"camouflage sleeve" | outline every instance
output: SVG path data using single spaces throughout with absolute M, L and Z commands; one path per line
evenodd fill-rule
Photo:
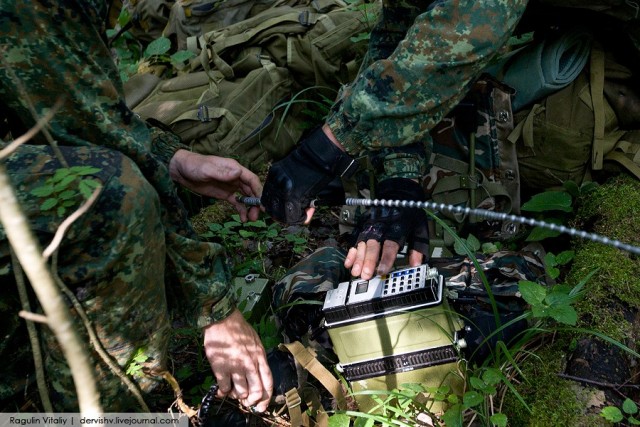
M 190 149 L 187 145 L 183 144 L 179 136 L 174 134 L 152 126 L 150 127 L 151 141 L 152 141 L 151 148 L 152 153 L 156 155 L 163 164 L 168 165 L 175 152 L 181 149 L 190 150 Z
M 508 40 L 525 9 L 528 0 L 438 0 L 426 7 L 422 6 L 422 13 L 417 16 L 403 38 L 388 57 L 378 59 L 365 68 L 351 84 L 343 87 L 327 119 L 327 123 L 336 137 L 350 154 L 390 147 L 403 146 L 421 141 L 430 145 L 429 132 L 464 96 L 472 84 L 496 53 Z M 406 168 L 418 168 L 418 160 L 412 165 L 408 158 Z M 387 14 L 386 19 L 391 20 L 395 14 Z M 384 2 L 388 9 L 391 2 Z
M 168 260 L 172 276 L 166 284 L 180 288 L 188 303 L 193 325 L 203 313 L 209 313 L 214 321 L 230 313 L 233 302 L 227 297 L 231 286 L 224 250 L 218 245 L 200 240 L 192 227 L 187 211 L 179 197 L 165 162 L 178 146 L 175 140 L 166 140 L 153 147 L 149 128 L 126 106 L 122 82 L 104 37 L 107 9 L 105 0 L 72 0 L 45 2 L 16 2 L 12 0 L 0 0 L 0 43 L 2 47 L 3 65 L 0 69 L 0 99 L 23 119 L 27 128 L 33 126 L 36 117 L 42 117 L 56 105 L 57 111 L 48 124 L 50 136 L 62 146 L 104 147 L 122 153 L 132 160 L 157 193 L 160 201 L 160 210 Z M 129 265 L 122 268 L 136 268 Z

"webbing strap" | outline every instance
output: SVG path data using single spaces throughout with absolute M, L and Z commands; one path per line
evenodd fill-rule
M 591 98 L 594 116 L 594 129 L 592 155 L 592 170 L 601 170 L 603 166 L 604 153 L 605 119 L 604 96 L 604 68 L 605 58 L 604 51 L 598 43 L 595 41 L 591 52 L 590 65 L 590 84 Z
M 280 348 L 284 347 L 289 351 L 300 365 L 312 374 L 329 392 L 336 401 L 338 408 L 342 410 L 346 409 L 346 399 L 340 383 L 317 359 L 310 351 L 299 342 L 295 341 L 296 342 L 280 344 Z
M 285 393 L 285 399 L 289 414 L 291 426 L 295 427 L 306 426 L 303 424 L 301 408 L 301 399 L 296 388 L 293 388 Z

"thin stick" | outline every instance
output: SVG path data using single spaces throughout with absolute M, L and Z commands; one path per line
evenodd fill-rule
M 32 349 L 36 377 L 36 381 L 41 401 L 45 412 L 53 412 L 53 407 L 50 400 L 43 366 L 42 355 L 38 333 L 35 326 L 32 322 L 35 321 L 47 324 L 48 320 L 45 316 L 38 314 L 32 313 L 26 286 L 24 282 L 24 278 L 22 269 L 16 257 L 15 251 L 11 250 L 12 265 L 14 266 L 14 274 L 22 307 L 19 316 L 31 321 L 26 322 L 27 330 Z

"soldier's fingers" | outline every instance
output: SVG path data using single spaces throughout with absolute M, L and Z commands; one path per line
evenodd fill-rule
M 239 400 L 246 399 L 249 394 L 248 388 L 247 379 L 245 375 L 241 373 L 233 373 L 232 375 L 233 389 L 229 396 Z
M 377 270 L 377 275 L 382 275 L 388 273 L 391 269 L 396 259 L 400 247 L 398 243 L 390 240 L 386 240 L 383 245 L 382 253 L 380 259 Z
M 367 246 L 365 242 L 359 242 L 356 247 L 350 249 L 348 255 L 347 260 L 345 260 L 345 266 L 347 269 L 351 268 L 351 275 L 355 277 L 359 277 L 361 273 L 366 250 Z M 346 262 L 349 261 L 349 264 Z
M 423 263 L 425 256 L 424 254 L 416 250 L 411 250 L 409 254 L 409 265 L 413 267 L 417 266 Z
M 378 263 L 381 248 L 381 244 L 376 240 L 371 239 L 366 242 L 366 249 L 364 254 L 364 258 L 362 264 L 362 271 L 360 277 L 363 279 L 367 280 L 371 278 L 375 275 L 376 266 Z
M 231 392 L 232 388 L 231 379 L 229 375 L 225 373 L 225 374 L 216 373 L 216 378 L 218 386 L 218 390 L 215 397 L 223 398 Z

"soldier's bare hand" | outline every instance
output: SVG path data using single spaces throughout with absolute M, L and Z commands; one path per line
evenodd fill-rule
M 272 395 L 273 387 L 272 374 L 266 359 L 266 353 L 256 332 L 246 321 L 240 312 L 236 309 L 230 316 L 219 322 L 207 326 L 204 331 L 204 342 L 205 352 L 217 381 L 219 388 L 217 396 L 222 397 L 227 396 L 239 400 L 241 404 L 247 407 L 255 407 L 256 411 L 263 412 L 267 409 Z
M 170 161 L 169 168 L 172 179 L 186 188 L 199 194 L 227 201 L 234 205 L 240 216 L 242 221 L 257 219 L 260 211 L 260 207 L 253 207 L 249 209 L 243 204 L 236 200 L 236 193 L 240 193 L 246 196 L 259 197 L 262 192 L 262 185 L 258 176 L 243 166 L 235 160 L 211 155 L 203 155 L 185 150 L 178 150 Z

